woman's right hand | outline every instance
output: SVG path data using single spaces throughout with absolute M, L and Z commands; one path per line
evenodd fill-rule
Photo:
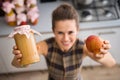
M 14 46 L 13 49 L 13 54 L 16 56 L 14 56 L 18 62 L 20 62 L 22 57 L 22 55 L 20 51 L 21 50 L 18 50 L 17 46 Z

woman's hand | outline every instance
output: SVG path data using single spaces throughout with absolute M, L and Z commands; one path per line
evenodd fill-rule
M 100 58 L 104 57 L 104 55 L 108 53 L 108 51 L 111 47 L 110 42 L 107 40 L 103 40 L 103 44 L 101 50 L 100 48 L 100 53 L 99 53 L 95 55 L 96 58 Z
M 20 62 L 22 57 L 22 55 L 20 51 L 21 50 L 18 50 L 17 46 L 14 46 L 13 49 L 13 54 L 16 56 L 14 56 L 17 61 Z
M 116 62 L 114 58 L 112 56 L 110 52 L 108 51 L 111 47 L 110 42 L 107 40 L 102 40 L 103 42 L 102 46 L 99 53 L 94 53 L 89 51 L 86 47 L 86 46 L 85 44 L 84 51 L 85 52 L 87 56 L 91 57 L 91 59 L 92 59 L 97 62 L 98 62 L 103 65 L 107 67 L 111 67 L 115 66 Z
M 22 55 L 20 51 L 21 50 L 18 50 L 17 46 L 14 46 L 13 49 L 13 54 L 15 55 L 13 61 L 12 60 L 12 65 L 18 67 L 19 68 L 28 67 L 30 65 L 27 65 L 21 66 L 20 62 L 22 57 Z

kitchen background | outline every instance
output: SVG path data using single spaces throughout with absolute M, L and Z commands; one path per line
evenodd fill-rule
M 51 25 L 51 14 L 54 9 L 59 5 L 65 2 L 71 3 L 75 7 L 79 14 L 80 20 L 80 31 L 78 37 L 82 39 L 83 40 L 89 35 L 93 34 L 98 35 L 105 39 L 110 40 L 112 47 L 110 50 L 111 53 L 116 60 L 117 64 L 115 68 L 109 69 L 104 67 L 97 63 L 93 61 L 89 58 L 86 58 L 83 63 L 83 77 L 87 80 L 89 79 L 88 76 L 92 78 L 92 80 L 120 80 L 120 75 L 119 77 L 120 69 L 120 60 L 119 55 L 120 57 L 120 51 L 119 47 L 120 43 L 119 44 L 120 38 L 120 0 L 75 0 L 37 0 L 37 4 L 39 11 L 39 22 L 35 25 L 31 25 L 31 29 L 32 28 L 42 33 L 42 37 L 36 36 L 36 41 L 42 40 L 52 36 L 54 36 L 52 32 Z M 34 80 L 32 79 L 41 80 L 47 80 L 47 78 L 46 76 L 48 75 L 47 70 L 47 66 L 44 57 L 41 55 L 40 57 L 41 61 L 32 65 L 27 68 L 16 68 L 11 65 L 11 62 L 13 58 L 12 49 L 13 45 L 15 45 L 15 44 L 14 40 L 7 37 L 13 30 L 14 26 L 10 26 L 6 23 L 5 16 L 4 14 L 1 14 L 0 19 L 0 80 L 21 80 L 21 78 L 25 78 L 22 80 L 27 80 L 29 77 L 29 80 Z M 83 4 L 81 4 L 81 1 L 83 1 Z M 95 75 L 94 76 L 94 77 L 91 76 Z

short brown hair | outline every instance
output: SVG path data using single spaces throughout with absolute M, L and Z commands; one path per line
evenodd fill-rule
M 75 19 L 76 23 L 76 26 L 78 30 L 79 28 L 79 17 L 77 12 L 73 6 L 67 3 L 63 3 L 65 4 L 62 4 L 55 9 L 52 14 L 52 29 L 54 32 L 55 24 L 56 21 L 64 20 L 68 20 Z

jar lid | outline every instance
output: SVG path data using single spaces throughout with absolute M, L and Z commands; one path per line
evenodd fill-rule
M 9 13 L 10 13 L 11 10 L 15 8 L 15 6 L 11 3 L 7 1 L 3 2 L 3 8 L 2 8 L 4 12 Z
M 8 37 L 14 37 L 15 34 L 21 34 L 22 36 L 22 34 L 26 35 L 27 38 L 31 37 L 30 36 L 30 32 L 37 33 L 35 34 L 42 35 L 40 33 L 30 28 L 30 25 L 24 25 L 16 27 L 15 27 L 13 32 L 11 33 L 10 34 Z

